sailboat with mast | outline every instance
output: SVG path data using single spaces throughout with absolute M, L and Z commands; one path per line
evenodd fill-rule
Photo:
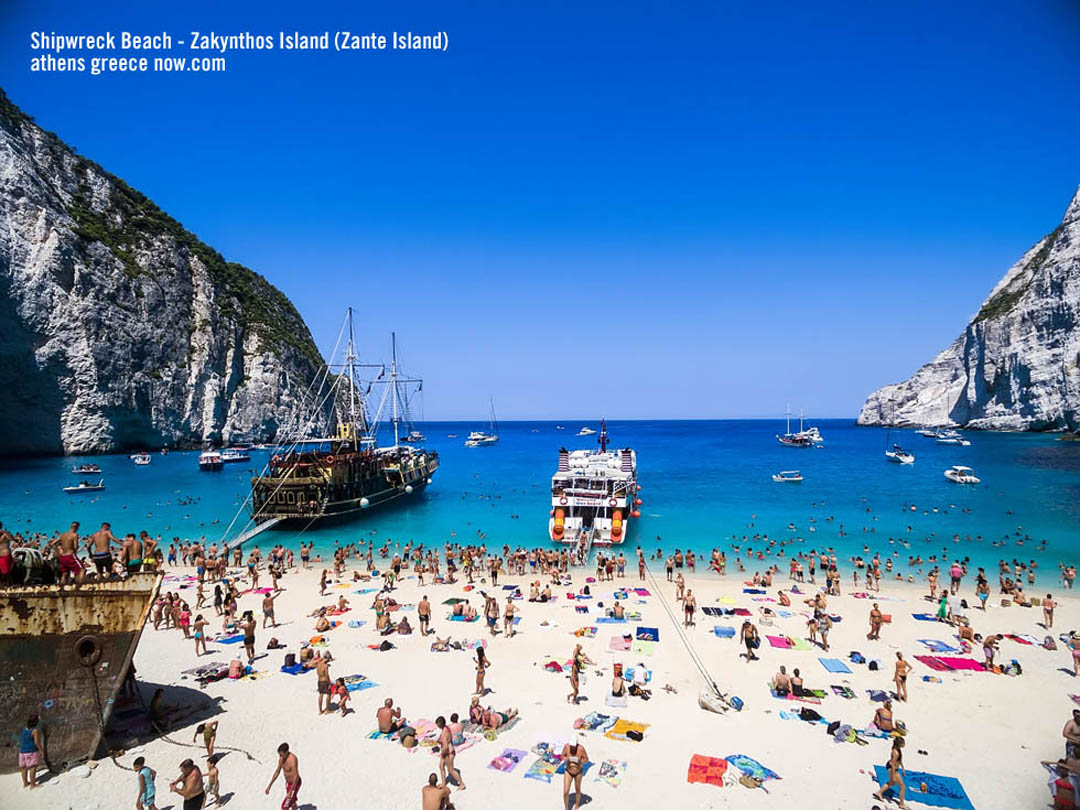
M 411 429 L 407 395 L 409 386 L 422 387 L 422 380 L 402 375 L 397 364 L 396 335 L 392 335 L 392 359 L 388 374 L 385 365 L 360 365 L 356 359 L 352 310 L 348 309 L 343 331 L 348 337 L 343 365 L 327 365 L 315 389 L 321 402 L 332 401 L 337 435 L 310 438 L 299 436 L 276 451 L 261 474 L 252 478 L 251 506 L 253 519 L 311 523 L 328 518 L 358 516 L 361 512 L 422 491 L 430 482 L 439 465 L 438 453 L 401 443 L 401 429 Z M 392 424 L 393 445 L 380 447 L 376 435 L 384 413 Z M 373 418 L 368 412 L 367 398 L 377 384 L 383 387 L 383 394 Z M 376 378 L 365 385 L 359 374 L 360 368 L 379 369 Z M 304 424 L 313 424 L 315 414 L 310 414 Z
M 499 441 L 498 428 L 493 400 L 493 398 L 490 398 L 490 415 L 489 432 L 475 431 L 470 433 L 465 442 L 465 447 L 481 447 L 494 445 Z
M 820 437 L 816 428 L 812 429 L 814 434 L 803 429 L 803 416 L 801 410 L 799 415 L 800 424 L 798 433 L 791 433 L 791 413 L 789 404 L 786 411 L 786 431 L 784 435 L 777 435 L 777 439 L 782 445 L 790 447 L 807 448 L 814 446 L 814 436 Z

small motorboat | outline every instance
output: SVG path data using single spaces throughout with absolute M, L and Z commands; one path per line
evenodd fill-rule
M 447 438 L 458 438 L 458 434 L 454 433 L 450 433 L 452 434 L 447 434 Z
M 561 425 L 557 425 L 555 429 L 558 430 L 565 430 L 565 427 Z
M 904 449 L 898 444 L 893 444 L 892 449 L 885 452 L 886 459 L 891 462 L 903 464 L 909 464 L 914 463 L 915 459 L 914 454 Z
M 220 456 L 223 463 L 229 463 L 246 462 L 251 460 L 249 453 L 245 450 L 234 448 L 221 451 Z
M 70 494 L 78 494 L 86 492 L 94 492 L 103 491 L 105 487 L 103 479 L 99 479 L 97 483 L 93 484 L 86 480 L 81 481 L 78 485 L 63 487 L 63 492 Z
M 586 426 L 583 426 L 576 435 L 579 436 L 595 435 L 597 431 Z
M 940 434 L 935 430 L 928 428 L 923 428 L 915 431 L 917 435 L 920 435 L 928 438 L 937 439 Z
M 223 469 L 225 461 L 221 453 L 215 450 L 209 450 L 201 453 L 198 462 L 199 469 L 203 471 L 219 471 Z
M 100 474 L 101 470 L 98 464 L 83 464 L 72 468 L 72 473 L 79 475 L 91 475 Z
M 150 455 L 144 452 L 130 456 L 136 465 L 143 466 L 149 465 L 151 463 L 151 459 Z
M 801 483 L 804 479 L 800 471 L 782 471 L 772 476 L 772 481 L 779 483 Z
M 414 430 L 409 432 L 406 436 L 400 440 L 407 443 L 423 443 L 427 438 L 419 431 Z
M 980 483 L 980 479 L 974 475 L 974 471 L 971 467 L 959 465 L 955 465 L 944 471 L 944 476 L 949 480 L 955 483 L 966 484 L 976 484 Z

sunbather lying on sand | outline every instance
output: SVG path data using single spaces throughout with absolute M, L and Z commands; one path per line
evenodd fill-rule
M 491 707 L 489 707 L 483 714 L 483 719 L 482 723 L 485 728 L 497 729 L 515 718 L 518 714 L 518 709 L 510 708 L 503 712 L 492 711 Z

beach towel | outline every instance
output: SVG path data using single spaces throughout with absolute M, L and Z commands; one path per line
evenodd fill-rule
M 906 795 L 906 801 L 956 810 L 974 810 L 971 802 L 959 781 L 955 778 L 908 770 L 905 774 L 905 784 L 909 786 Z M 884 766 L 875 765 L 875 774 L 879 785 L 888 782 L 888 775 Z M 895 790 L 891 787 L 881 795 L 895 797 Z M 924 782 L 928 788 L 924 794 L 919 788 Z
M 606 732 L 618 722 L 619 718 L 598 713 L 594 711 L 582 718 L 582 728 L 591 731 L 598 731 Z
M 923 621 L 931 621 L 935 622 L 938 621 L 936 614 L 920 613 L 913 613 L 912 615 L 916 620 Z
M 628 705 L 628 698 L 625 692 L 620 696 L 616 696 L 609 694 L 606 695 L 605 700 L 605 705 L 609 707 L 618 708 L 626 708 Z
M 365 620 L 352 620 L 348 622 L 348 627 L 353 629 L 357 629 L 365 626 L 366 622 Z
M 209 672 L 216 672 L 223 668 L 228 668 L 228 662 L 215 662 L 206 663 L 199 666 L 188 670 L 184 670 L 181 674 L 190 675 L 198 675 Z
M 633 653 L 648 656 L 652 656 L 655 648 L 655 642 L 638 640 L 632 643 L 630 651 Z
M 241 643 L 244 637 L 242 633 L 236 635 L 220 637 L 211 640 L 211 643 L 230 644 Z
M 652 596 L 649 590 L 645 588 L 638 587 L 633 589 L 637 596 L 645 597 Z
M 702 607 L 702 614 L 709 616 L 720 616 L 724 615 L 724 611 L 718 608 L 709 606 Z
M 807 639 L 801 638 L 794 638 L 793 641 L 792 649 L 796 651 L 809 651 L 815 648 Z
M 787 701 L 801 702 L 811 704 L 821 704 L 823 695 L 819 697 L 818 695 L 812 693 L 799 696 L 789 693 L 781 695 L 770 687 L 770 694 L 775 698 Z
M 842 660 L 834 658 L 827 658 L 819 657 L 819 660 L 825 669 L 832 673 L 846 673 L 850 674 L 852 671 Z
M 750 610 L 745 608 L 735 608 L 731 611 L 731 615 L 738 616 L 751 616 L 752 614 Z
M 720 596 L 716 597 L 715 601 L 720 604 L 726 604 L 733 605 L 737 603 L 735 597 L 727 596 Z
M 691 758 L 688 770 L 687 783 L 702 783 L 717 786 L 723 786 L 723 778 L 729 764 L 728 760 L 724 759 L 695 754 Z
M 980 662 L 974 659 L 970 658 L 938 656 L 938 660 L 946 666 L 954 670 L 986 671 L 984 665 Z
M 523 750 L 506 748 L 502 754 L 496 757 L 489 763 L 488 768 L 506 773 L 512 772 L 527 754 Z
M 735 635 L 735 629 L 732 627 L 718 626 L 714 626 L 713 631 L 718 638 L 733 638 Z
M 639 723 L 618 718 L 616 722 L 610 729 L 606 731 L 604 736 L 613 740 L 621 740 L 625 741 L 629 740 L 627 733 L 631 731 L 637 731 L 643 734 L 650 724 L 644 723 Z
M 657 627 L 647 627 L 644 626 L 636 628 L 636 639 L 640 641 L 657 642 L 659 641 L 659 632 Z
M 935 657 L 927 655 L 915 655 L 914 659 L 935 671 L 949 671 L 950 668 Z
M 857 696 L 854 690 L 847 686 L 837 685 L 832 685 L 831 688 L 834 693 L 846 699 L 853 699 Z
M 524 778 L 537 780 L 546 783 L 550 783 L 561 762 L 561 758 L 557 755 L 552 754 L 547 757 L 542 756 L 535 760 L 524 774 Z
M 783 637 L 769 635 L 767 638 L 771 646 L 782 649 L 790 649 L 793 645 L 790 639 Z
M 448 617 L 450 621 L 460 621 L 458 622 L 472 621 L 473 622 L 479 620 L 479 615 L 475 616 L 472 620 L 468 620 L 462 615 L 452 615 Z
M 876 689 L 868 689 L 867 691 L 869 698 L 872 702 L 883 702 L 889 698 L 888 694 L 885 691 Z
M 289 667 L 282 666 L 280 671 L 291 675 L 297 675 L 302 674 L 305 672 L 309 672 L 314 671 L 314 668 L 306 670 L 303 667 L 303 665 L 299 663 Z
M 397 731 L 384 733 L 380 732 L 377 728 L 366 735 L 366 739 L 379 740 L 392 740 L 397 738 Z
M 959 648 L 954 647 L 947 643 L 938 640 L 930 639 L 919 639 L 918 641 L 925 646 L 932 652 L 938 653 L 957 652 L 962 652 Z
M 599 782 L 607 784 L 613 788 L 617 788 L 621 782 L 625 773 L 627 766 L 627 762 L 614 759 L 608 759 L 599 763 L 598 771 L 594 778 L 594 782 Z
M 354 674 L 355 675 L 345 676 L 344 679 L 347 691 L 351 692 L 356 691 L 361 691 L 378 686 L 378 684 L 367 679 L 364 675 Z
M 575 606 L 575 610 L 577 613 L 586 614 L 589 612 L 589 606 L 580 605 L 579 606 Z
M 764 589 L 752 588 L 744 588 L 742 593 L 749 594 L 765 594 L 768 592 Z
M 617 652 L 625 652 L 630 650 L 632 644 L 631 640 L 621 636 L 615 636 L 609 640 L 609 650 Z
M 626 623 L 627 619 L 625 617 L 621 619 L 617 619 L 613 617 L 598 617 L 595 621 L 599 624 L 607 624 Z
M 729 763 L 747 775 L 763 781 L 780 778 L 777 774 L 752 758 L 742 754 L 735 754 L 725 758 Z

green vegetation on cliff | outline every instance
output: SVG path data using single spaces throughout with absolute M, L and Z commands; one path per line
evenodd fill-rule
M 1045 237 L 1040 248 L 1025 266 L 1015 285 L 1008 285 L 987 301 L 974 318 L 973 323 L 994 319 L 1008 313 L 1016 306 L 1028 289 L 1031 279 L 1047 260 L 1054 245 L 1065 226 L 1061 224 Z
M 215 287 L 218 310 L 225 317 L 238 319 L 241 325 L 259 335 L 263 349 L 288 345 L 320 367 L 323 361 L 301 316 L 286 296 L 258 273 L 238 263 L 226 261 L 217 251 L 205 244 L 143 194 L 90 160 L 78 155 L 51 133 L 39 130 L 74 163 L 76 189 L 65 209 L 75 222 L 75 233 L 86 241 L 102 243 L 121 263 L 128 276 L 153 275 L 155 268 L 140 266 L 134 254 L 158 239 L 169 238 L 205 266 Z M 32 118 L 21 111 L 0 88 L 0 123 L 17 132 L 23 126 L 36 128 Z M 103 208 L 91 198 L 90 173 L 107 181 L 110 186 L 108 199 Z M 63 162 L 64 154 L 56 155 Z

